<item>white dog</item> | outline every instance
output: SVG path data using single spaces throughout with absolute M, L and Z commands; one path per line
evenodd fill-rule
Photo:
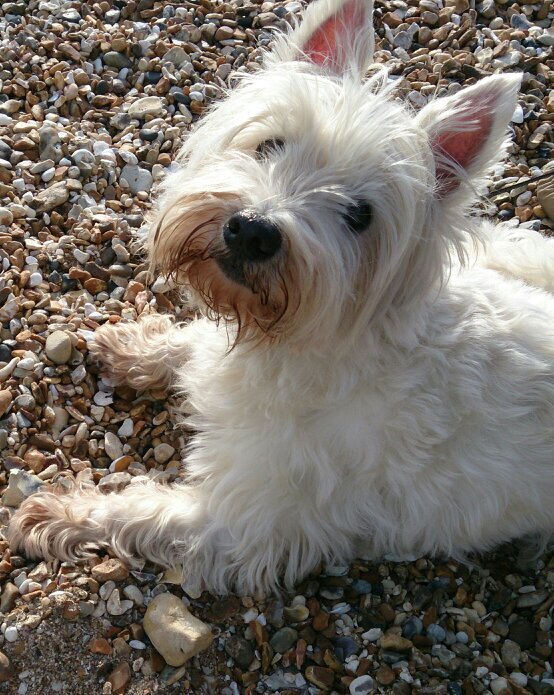
M 369 0 L 315 0 L 292 33 L 278 37 L 257 73 L 243 76 L 238 87 L 203 119 L 180 153 L 181 168 L 167 178 L 147 247 L 153 265 L 187 288 L 204 317 L 182 326 L 161 315 L 99 329 L 91 349 L 116 381 L 142 389 L 171 382 L 183 395 L 183 413 L 196 432 L 187 455 L 188 483 L 170 487 L 140 480 L 122 492 L 106 495 L 85 488 L 64 496 L 42 492 L 25 501 L 8 528 L 12 545 L 31 555 L 75 560 L 102 546 L 129 562 L 138 557 L 180 568 L 216 592 L 266 590 L 295 583 L 320 562 L 347 562 L 357 553 L 467 553 L 531 532 L 551 533 L 554 523 L 554 243 L 531 231 L 481 222 L 470 213 L 488 168 L 502 156 L 506 128 L 515 107 L 519 77 L 499 74 L 412 113 L 394 99 L 382 70 L 363 81 L 374 43 Z

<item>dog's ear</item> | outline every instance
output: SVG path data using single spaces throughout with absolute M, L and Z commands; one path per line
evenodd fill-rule
M 339 76 L 349 72 L 362 77 L 373 57 L 374 41 L 374 33 L 372 25 L 373 9 L 373 0 L 315 0 L 307 8 L 302 15 L 300 24 L 287 36 L 281 36 L 276 40 L 271 57 L 280 61 L 300 60 L 316 64 L 329 73 Z
M 507 74 L 484 78 L 474 86 L 463 89 L 454 96 L 438 99 L 425 106 L 417 116 L 417 122 L 427 133 L 434 157 L 436 181 L 435 193 L 438 198 L 446 198 L 458 191 L 467 193 L 467 183 L 472 188 L 477 188 L 488 169 L 500 159 L 504 152 L 506 144 L 506 130 L 515 109 L 517 94 L 521 81 L 521 75 Z

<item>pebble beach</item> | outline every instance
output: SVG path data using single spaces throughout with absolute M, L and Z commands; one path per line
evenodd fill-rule
M 104 493 L 123 489 L 136 476 L 153 476 L 171 483 L 187 475 L 181 459 L 189 432 L 172 424 L 173 395 L 160 390 L 141 393 L 106 383 L 87 352 L 87 340 L 99 326 L 162 311 L 185 321 L 191 315 L 169 281 L 151 277 L 140 247 L 156 187 L 173 164 L 183 138 L 202 113 L 233 84 L 233 73 L 255 70 L 276 29 L 283 30 L 302 10 L 301 2 L 125 0 L 0 0 L 0 527 L 4 527 L 19 504 L 38 489 L 69 489 L 74 480 L 92 480 Z M 469 563 L 429 558 L 354 562 L 351 566 L 321 567 L 291 593 L 273 598 L 197 595 L 171 573 L 150 565 L 134 571 L 107 554 L 80 564 L 31 561 L 13 554 L 0 530 L 0 693 L 11 695 L 94 695 L 320 693 L 419 695 L 548 695 L 554 692 L 554 551 L 532 554 L 521 541 L 506 545 Z M 547 0 L 388 0 L 375 3 L 376 61 L 387 66 L 398 97 L 416 111 L 433 98 L 452 94 L 491 73 L 522 72 L 522 87 L 510 127 L 512 139 L 507 159 L 492 172 L 481 210 L 499 221 L 510 220 L 548 235 L 554 233 L 554 28 L 554 6 Z

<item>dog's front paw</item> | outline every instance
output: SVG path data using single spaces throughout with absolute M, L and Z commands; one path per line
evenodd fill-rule
M 168 374 L 166 339 L 174 324 L 169 316 L 154 314 L 144 317 L 133 323 L 122 322 L 103 326 L 95 332 L 88 345 L 91 356 L 102 365 L 102 371 L 114 385 L 127 385 L 137 390 L 167 386 Z
M 115 324 L 107 324 L 98 329 L 88 341 L 88 349 L 93 360 L 100 364 L 102 373 L 116 386 L 128 383 L 128 373 L 134 364 L 135 346 L 139 330 L 136 323 L 121 323 Z
M 22 551 L 28 558 L 58 558 L 64 560 L 75 560 L 92 555 L 91 538 L 92 525 L 79 523 L 71 511 L 71 498 L 50 492 L 41 492 L 31 496 L 23 502 L 10 521 L 7 532 L 7 538 L 13 551 Z

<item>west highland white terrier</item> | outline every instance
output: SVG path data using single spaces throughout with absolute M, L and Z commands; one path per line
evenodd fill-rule
M 139 558 L 178 568 L 215 592 L 268 590 L 294 584 L 321 562 L 347 562 L 358 554 L 466 554 L 530 532 L 550 533 L 554 526 L 554 241 L 527 229 L 486 223 L 471 214 L 488 169 L 501 158 L 520 80 L 516 74 L 494 75 L 449 97 L 434 100 L 416 115 L 397 101 L 382 69 L 364 78 L 373 50 L 372 9 L 368 0 L 315 0 L 291 34 L 278 36 L 257 73 L 241 75 L 239 85 L 202 120 L 179 153 L 179 169 L 167 177 L 147 243 L 151 264 L 186 288 L 203 317 L 181 326 L 161 314 L 100 328 L 90 349 L 115 382 L 142 389 L 170 384 L 183 394 L 182 413 L 194 431 L 187 456 L 188 482 L 169 486 L 139 479 L 121 492 L 106 495 L 85 487 L 68 494 L 38 493 L 24 502 L 8 526 L 12 547 L 32 556 L 74 560 L 104 547 L 130 563 Z

